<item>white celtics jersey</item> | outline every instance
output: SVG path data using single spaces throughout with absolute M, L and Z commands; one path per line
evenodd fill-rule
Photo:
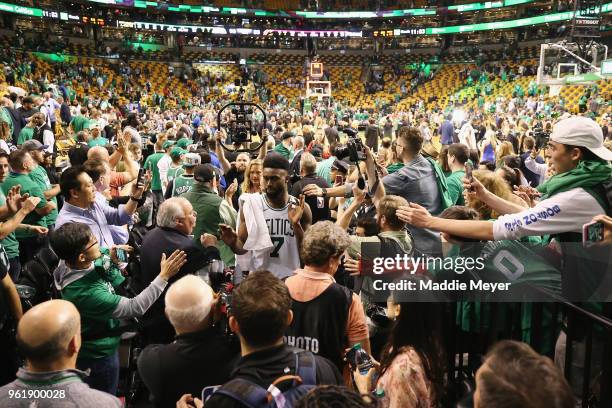
M 258 195 L 262 205 L 263 214 L 273 246 L 268 254 L 263 256 L 263 265 L 256 269 L 260 269 L 268 270 L 281 279 L 288 276 L 293 275 L 294 271 L 300 267 L 300 263 L 298 242 L 288 217 L 288 207 L 293 204 L 298 204 L 296 199 L 290 195 L 288 204 L 282 209 L 271 208 L 263 193 Z M 244 264 L 243 269 L 254 270 Z

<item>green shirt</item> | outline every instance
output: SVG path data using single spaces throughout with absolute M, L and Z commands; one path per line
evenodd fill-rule
M 105 146 L 109 144 L 109 140 L 105 138 L 100 136 L 100 137 L 93 139 L 92 139 L 88 142 L 88 146 L 90 147 L 101 146 Z
M 49 180 L 48 175 L 45 169 L 42 166 L 38 165 L 30 172 L 29 176 L 41 189 L 43 192 L 50 190 L 52 186 Z M 47 226 L 53 226 L 55 223 L 58 215 L 57 204 L 57 198 L 53 197 L 48 201 L 52 201 L 55 205 L 57 207 L 50 212 L 46 217 Z
M 151 191 L 158 191 L 162 190 L 162 188 L 159 170 L 157 165 L 159 161 L 165 154 L 164 152 L 157 152 L 149 156 L 148 156 L 144 164 L 144 168 L 150 170 L 152 174 L 151 187 Z
M 23 128 L 22 128 L 18 136 L 18 145 L 20 145 L 33 138 L 34 130 L 34 128 L 30 127 L 25 127 Z
M 285 147 L 281 142 L 280 144 L 276 145 L 274 149 L 274 151 L 280 154 L 288 160 L 290 160 L 291 155 L 291 151 Z
M 39 197 L 41 199 L 36 208 L 43 208 L 47 205 L 47 201 L 42 190 L 29 176 L 29 175 L 11 172 L 5 181 L 2 185 L 2 192 L 6 195 L 13 186 L 20 185 L 21 187 L 21 195 L 28 193 L 32 197 Z M 25 217 L 23 221 L 24 224 L 36 225 L 44 227 L 47 227 L 46 218 L 47 217 L 38 215 L 36 211 L 34 210 Z M 15 234 L 17 239 L 32 237 L 38 235 L 34 232 L 23 230 L 16 230 Z
M 111 330 L 119 326 L 119 320 L 113 318 L 113 314 L 122 296 L 117 295 L 114 289 L 122 283 L 124 279 L 119 270 L 111 261 L 108 249 L 101 249 L 102 256 L 94 261 L 93 267 L 90 271 L 86 271 L 82 277 L 64 287 L 61 291 L 62 299 L 67 300 L 74 304 L 80 312 L 82 333 L 85 337 L 88 333 L 97 333 Z M 119 348 L 120 336 L 116 336 L 83 341 L 79 354 L 80 358 L 96 359 L 110 356 Z M 81 272 L 72 270 L 66 274 Z
M 0 240 L 0 244 L 5 250 L 9 259 L 11 259 L 19 257 L 19 244 L 15 236 L 15 232 L 11 232 L 5 239 Z M 1 189 L 0 192 L 0 206 L 6 205 L 6 198 Z
M 174 180 L 179 176 L 184 173 L 184 168 L 180 165 L 177 167 L 172 167 L 172 163 L 167 172 L 167 179 L 168 183 L 169 183 Z
M 89 119 L 87 117 L 80 115 L 78 115 L 74 117 L 70 123 L 74 132 L 76 133 L 85 129 L 89 123 Z
M 446 179 L 448 188 L 448 192 L 450 197 L 453 202 L 453 205 L 465 205 L 463 194 L 463 184 L 462 180 L 465 175 L 465 171 L 459 170 L 451 173 Z
M 200 236 L 204 233 L 208 233 L 214 235 L 219 239 L 217 245 L 222 261 L 227 265 L 232 267 L 235 263 L 235 256 L 232 250 L 224 243 L 219 238 L 219 224 L 236 225 L 237 213 L 234 208 L 205 185 L 202 183 L 195 183 L 189 192 L 182 195 L 185 198 L 192 204 L 194 210 L 197 214 L 196 223 L 193 230 L 194 242 L 201 247 Z

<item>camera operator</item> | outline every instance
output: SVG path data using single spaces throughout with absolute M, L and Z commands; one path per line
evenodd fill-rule
M 170 282 L 189 274 L 199 274 L 200 269 L 204 269 L 215 259 L 220 259 L 219 251 L 215 246 L 217 242 L 216 237 L 210 234 L 204 233 L 199 237 L 201 246 L 196 244 L 190 236 L 193 232 L 196 220 L 191 202 L 182 197 L 174 197 L 163 202 L 158 209 L 157 218 L 157 226 L 144 236 L 140 249 L 140 259 L 141 281 L 136 283 L 139 289 L 144 289 L 152 282 L 159 273 L 161 256 L 162 252 L 171 252 L 177 250 L 185 251 L 187 257 L 186 262 L 174 278 Z M 169 343 L 173 337 L 173 330 L 163 312 L 164 302 L 161 296 L 151 307 L 144 316 L 148 321 L 156 321 L 155 325 L 146 330 L 147 339 L 151 343 Z M 202 271 L 202 275 L 207 276 L 207 272 Z
M 297 269 L 295 274 L 286 280 L 292 300 L 293 321 L 286 332 L 285 340 L 288 345 L 304 348 L 329 359 L 342 371 L 344 364 L 342 360 L 345 348 L 360 342 L 366 351 L 370 352 L 368 328 L 364 311 L 359 296 L 335 281 L 334 277 L 340 265 L 342 255 L 351 242 L 348 234 L 339 227 L 328 221 L 314 224 L 306 232 L 301 250 L 302 259 L 305 265 L 303 269 Z
M 233 332 L 237 333 L 240 340 L 242 356 L 232 374 L 232 378 L 246 380 L 266 389 L 281 376 L 296 375 L 296 357 L 295 352 L 299 350 L 283 343 L 283 335 L 292 322 L 293 316 L 291 309 L 292 300 L 289 291 L 283 282 L 267 271 L 259 271 L 249 275 L 233 293 L 229 323 Z M 329 360 L 306 351 L 304 357 L 312 356 L 316 370 L 315 378 L 316 384 L 338 385 L 343 383 L 342 377 L 334 365 Z M 235 398 L 220 393 L 228 388 L 227 384 L 213 394 L 206 404 L 206 408 L 231 407 L 242 408 L 246 406 Z M 285 390 L 289 382 L 284 382 L 284 386 L 278 386 Z M 249 397 L 248 393 L 244 395 L 237 395 L 242 398 Z M 243 392 L 249 388 L 242 387 Z M 233 394 L 237 391 L 233 386 Z
M 304 153 L 301 155 L 300 166 L 300 179 L 292 185 L 291 195 L 297 198 L 302 194 L 302 191 L 305 186 L 310 184 L 314 184 L 322 188 L 330 188 L 329 184 L 323 178 L 316 175 L 316 168 L 317 162 L 313 155 L 309 153 Z M 308 196 L 305 200 L 310 207 L 312 214 L 312 224 L 322 220 L 328 220 L 331 218 L 329 204 L 329 198 L 325 197 L 318 197 Z
M 203 387 L 219 385 L 229 380 L 232 366 L 238 351 L 231 350 L 226 338 L 215 332 L 212 326 L 213 314 L 216 303 L 213 291 L 201 278 L 187 274 L 169 287 L 165 297 L 165 312 L 176 333 L 174 341 L 169 344 L 153 344 L 146 347 L 138 357 L 138 368 L 140 375 L 150 392 L 155 407 L 171 407 L 185 393 L 199 395 Z

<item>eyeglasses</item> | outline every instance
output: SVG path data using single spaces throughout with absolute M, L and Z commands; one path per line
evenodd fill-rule
M 97 242 L 99 241 L 95 240 L 90 244 L 87 247 L 81 251 L 81 253 L 85 253 L 86 252 L 93 247 L 99 243 Z

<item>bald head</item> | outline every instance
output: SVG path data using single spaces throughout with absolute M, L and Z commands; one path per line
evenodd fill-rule
M 204 282 L 201 278 L 193 275 L 187 275 L 174 283 L 169 289 L 165 297 L 166 315 L 178 333 L 191 332 L 204 329 L 207 323 L 213 301 L 213 292 L 209 285 Z
M 105 147 L 101 146 L 96 146 L 89 149 L 87 154 L 87 158 L 90 159 L 97 159 L 99 160 L 108 162 L 110 157 L 108 151 Z
M 71 340 L 80 333 L 80 316 L 78 311 L 72 303 L 62 300 L 50 300 L 35 306 L 24 314 L 18 325 L 17 336 L 17 344 L 24 357 L 31 365 L 48 364 L 65 358 L 76 357 L 80 344 L 80 337 L 74 351 L 70 349 Z

